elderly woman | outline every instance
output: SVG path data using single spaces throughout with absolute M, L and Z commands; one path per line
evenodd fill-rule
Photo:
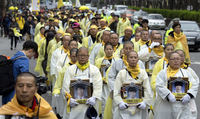
M 189 50 L 186 36 L 181 31 L 181 25 L 180 23 L 176 23 L 172 26 L 173 30 L 173 31 L 169 33 L 169 34 L 166 44 L 170 43 L 174 45 L 175 50 L 180 49 L 184 51 L 185 55 L 185 63 L 189 64 L 191 63 L 190 60 Z
M 155 115 L 154 114 L 154 119 L 188 119 L 190 116 L 190 100 L 196 97 L 198 90 L 198 85 L 195 80 L 192 76 L 188 70 L 180 68 L 181 64 L 181 59 L 180 55 L 176 52 L 172 52 L 169 56 L 169 66 L 166 68 L 160 71 L 157 76 L 156 87 L 156 93 L 158 94 L 156 97 L 156 104 L 154 109 Z M 190 81 L 191 86 L 184 96 L 179 100 L 181 101 L 177 101 L 175 97 L 172 93 L 167 87 L 168 81 L 170 77 L 188 77 L 189 83 Z

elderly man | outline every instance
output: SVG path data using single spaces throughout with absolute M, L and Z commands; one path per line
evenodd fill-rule
M 125 29 L 124 33 L 125 35 L 121 37 L 120 36 L 119 43 L 122 44 L 126 41 L 132 41 L 134 43 L 136 42 L 132 39 L 134 39 L 133 30 L 131 26 L 127 26 Z
M 131 25 L 129 18 L 126 17 L 126 13 L 124 12 L 122 12 L 121 15 L 122 19 L 120 20 L 119 21 L 117 25 L 117 32 L 119 35 L 119 37 L 124 36 L 124 32 L 126 27 L 128 26 L 132 26 Z
M 94 107 L 97 111 L 98 113 L 99 105 L 99 101 L 101 100 L 102 88 L 102 80 L 101 75 L 98 68 L 90 63 L 88 59 L 89 59 L 89 56 L 88 49 L 84 47 L 81 47 L 77 52 L 76 56 L 77 54 L 78 61 L 76 65 L 74 65 L 70 66 L 67 70 L 64 77 L 62 89 L 62 93 L 68 97 L 68 105 L 70 106 L 71 110 L 69 114 L 69 119 L 79 119 L 77 118 L 85 119 L 86 117 L 86 112 L 89 106 L 89 105 L 93 105 Z M 85 104 L 79 104 L 74 98 L 76 97 L 71 97 L 70 94 L 70 86 L 71 82 L 70 81 L 74 79 L 89 79 L 89 82 L 92 83 L 93 86 L 92 97 L 88 98 Z M 66 112 L 67 111 L 63 112 L 66 113 Z
M 37 88 L 38 90 L 37 84 L 37 80 L 35 76 L 31 73 L 27 72 L 23 72 L 18 75 L 15 81 L 15 89 L 16 91 L 14 96 L 12 100 L 0 108 L 0 118 L 3 119 L 8 119 L 25 118 L 52 119 L 57 119 L 57 118 L 48 102 L 39 95 L 37 93 Z
M 147 30 L 142 30 L 141 33 L 141 39 L 137 42 L 135 44 L 135 49 L 133 49 L 137 52 L 138 52 L 143 48 L 140 48 L 144 45 L 149 45 L 149 31 Z

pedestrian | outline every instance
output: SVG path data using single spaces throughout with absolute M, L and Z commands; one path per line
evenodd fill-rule
M 23 48 L 22 51 L 18 51 L 11 59 L 12 60 L 16 59 L 14 62 L 13 63 L 13 70 L 14 80 L 16 79 L 17 75 L 21 73 L 22 72 L 28 72 L 29 70 L 29 59 L 30 59 L 36 54 L 38 49 L 38 46 L 35 42 L 31 41 L 27 41 L 23 44 Z M 11 101 L 11 100 L 13 97 L 15 93 L 15 90 L 14 90 L 10 93 L 2 96 L 2 104 L 6 104 L 7 102 Z M 15 58 L 19 58 L 17 59 Z
M 31 38 L 32 41 L 34 41 L 35 34 L 35 30 L 36 26 L 38 23 L 37 19 L 34 19 L 33 22 L 34 23 L 30 30 Z
M 9 29 L 8 28 L 10 24 L 11 20 L 9 15 L 7 13 L 3 21 L 4 32 L 5 36 L 3 37 L 7 37 L 8 35 Z
M 24 28 L 24 32 L 26 35 L 26 41 L 31 40 L 31 36 L 30 31 L 31 27 L 34 26 L 33 20 L 32 22 L 33 16 L 31 15 L 29 15 L 26 22 L 25 23 Z
M 14 30 L 19 30 L 19 26 L 17 22 L 16 23 L 16 18 L 14 17 L 12 17 L 12 21 L 9 26 L 9 36 L 11 39 L 11 45 L 10 49 L 13 50 L 13 39 L 15 43 L 14 47 L 16 50 L 17 42 L 17 38 L 14 33 Z
M 114 16 L 114 20 L 109 26 L 112 32 L 113 30 L 116 34 L 117 25 L 119 21 L 119 15 L 114 15 L 113 18 Z
M 0 30 L 1 34 L 1 37 L 3 37 L 3 31 L 4 27 L 3 26 L 3 22 L 5 17 L 5 13 L 4 12 L 0 18 L 0 22 L 1 32 Z
M 21 13 L 17 13 L 17 15 L 16 20 L 19 26 L 20 30 L 20 35 L 21 33 L 24 37 L 24 32 L 23 31 L 25 22 L 24 18 L 23 18 Z M 22 39 L 22 37 L 19 38 Z

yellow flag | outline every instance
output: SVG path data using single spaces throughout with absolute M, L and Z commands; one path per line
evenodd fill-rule
M 57 9 L 58 9 L 63 6 L 64 6 L 63 1 L 64 0 L 58 0 Z

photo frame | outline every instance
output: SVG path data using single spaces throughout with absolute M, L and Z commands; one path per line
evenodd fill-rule
M 124 102 L 130 105 L 131 106 L 135 106 L 139 103 L 143 101 L 144 94 L 144 90 L 142 86 L 142 83 L 137 83 L 132 82 L 128 83 L 123 83 L 123 86 L 121 88 L 121 96 Z
M 145 67 L 146 71 L 150 77 L 151 75 L 152 77 L 152 74 L 154 67 L 156 63 L 161 57 L 150 57 L 150 59 L 146 62 L 145 63 Z
M 180 101 L 181 98 L 187 94 L 187 92 L 189 89 L 189 82 L 188 77 L 170 77 L 170 79 L 168 81 L 168 88 L 172 93 L 175 97 L 177 101 Z
M 70 81 L 70 93 L 72 97 L 72 98 L 76 99 L 77 102 L 81 104 L 85 104 L 88 98 L 92 97 L 93 87 L 94 86 L 90 83 L 89 79 L 74 79 Z
M 103 64 L 102 66 L 101 64 L 100 71 L 101 75 L 103 80 L 103 83 L 106 84 L 108 83 L 106 81 L 105 78 L 103 78 L 106 74 L 106 73 L 105 69 L 106 71 L 110 66 L 111 65 L 107 65 Z

